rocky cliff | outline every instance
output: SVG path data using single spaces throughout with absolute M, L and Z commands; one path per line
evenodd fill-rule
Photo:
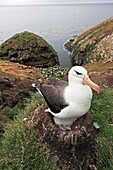
M 70 50 L 71 48 L 72 57 L 72 61 L 73 65 L 81 65 L 89 63 L 100 62 L 102 61 L 104 63 L 109 61 L 112 62 L 113 58 L 113 17 L 95 26 L 77 37 L 72 41 L 68 42 L 65 46 Z
M 15 35 L 11 38 L 2 43 L 0 47 L 0 59 L 3 59 L 8 60 L 13 62 L 17 62 L 28 66 L 41 67 L 48 67 L 53 66 L 57 64 L 59 64 L 58 56 L 57 54 L 50 44 L 46 42 L 43 38 L 33 33 L 27 32 L 28 31 L 20 33 L 19 33 Z

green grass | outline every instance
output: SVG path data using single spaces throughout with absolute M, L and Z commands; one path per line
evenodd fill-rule
M 25 126 L 25 125 L 22 120 L 26 117 L 28 117 L 29 113 L 34 110 L 37 106 L 43 103 L 44 103 L 44 101 L 41 96 L 37 93 L 36 94 L 32 94 L 31 99 L 26 100 L 26 106 L 23 110 L 17 107 L 14 110 L 18 114 L 7 128 L 5 128 L 5 132 L 2 139 L 0 143 L 0 169 L 5 170 L 37 170 L 55 170 L 56 168 L 54 162 L 48 162 L 47 157 L 47 155 L 39 148 L 38 144 L 35 140 L 33 135 L 35 129 L 30 127 Z M 100 125 L 100 133 L 98 134 L 97 155 L 97 164 L 98 170 L 112 170 L 113 168 L 113 126 L 110 125 L 110 118 L 113 117 L 113 90 L 109 89 L 102 89 L 100 93 L 98 94 L 94 92 L 93 100 L 92 102 L 91 113 L 93 114 L 94 120 L 95 121 Z M 13 109 L 12 108 L 12 112 L 13 114 Z
M 34 128 L 25 126 L 24 122 L 23 124 L 23 119 L 26 117 L 28 117 L 28 114 L 36 108 L 38 104 L 42 104 L 44 102 L 43 100 L 37 92 L 35 95 L 32 95 L 32 99 L 30 103 L 30 101 L 27 101 L 28 105 L 24 108 L 24 110 L 17 109 L 19 113 L 15 118 L 10 125 L 5 128 L 5 132 L 2 139 L 0 143 L 0 169 L 5 170 L 51 170 L 49 169 L 55 170 L 55 167 L 53 163 L 48 162 L 46 156 L 39 147 L 38 144 L 34 138 Z
M 101 90 L 100 94 L 98 94 L 94 93 L 94 98 L 93 98 L 91 111 L 94 116 L 94 121 L 98 122 L 98 123 L 100 126 L 100 132 L 98 136 L 97 154 L 97 164 L 98 170 L 112 170 L 113 168 L 113 126 L 110 125 L 110 120 L 113 116 L 113 90 L 109 89 L 109 90 L 102 89 L 104 90 Z
M 11 107 L 7 106 L 0 112 L 0 115 L 2 115 L 6 116 L 11 119 L 12 119 L 17 115 L 19 114 L 20 110 L 18 109 L 21 109 L 21 104 L 17 104 L 13 109 Z

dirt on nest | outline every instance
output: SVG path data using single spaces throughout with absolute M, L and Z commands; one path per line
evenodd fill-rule
M 24 123 L 28 126 L 34 126 L 36 130 L 35 131 L 35 137 L 38 143 L 43 150 L 47 153 L 49 161 L 50 160 L 55 160 L 58 169 L 61 170 L 97 170 L 95 165 L 96 159 L 96 146 L 97 142 L 96 137 L 99 131 L 95 129 L 93 125 L 93 119 L 90 113 L 88 113 L 80 118 L 77 119 L 73 125 L 71 131 L 69 130 L 65 131 L 63 130 L 53 122 L 53 118 L 52 118 L 51 114 L 48 113 L 44 111 L 47 106 L 45 105 L 41 105 L 43 106 L 40 106 L 30 114 L 28 119 L 24 118 Z

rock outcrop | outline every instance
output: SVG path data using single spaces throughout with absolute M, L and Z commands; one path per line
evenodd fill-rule
M 104 63 L 109 61 L 112 62 L 113 60 L 113 17 L 95 26 L 77 37 L 72 41 L 71 41 L 64 45 L 70 50 L 71 50 L 72 56 L 72 64 L 75 65 L 81 65 L 89 63 L 99 62 L 103 62 Z
M 59 64 L 58 56 L 57 54 L 50 44 L 47 43 L 44 39 L 33 33 L 27 32 L 23 32 L 15 35 L 11 38 L 2 43 L 0 47 L 0 59 L 8 60 L 13 62 L 17 62 L 28 66 L 41 67 L 48 67 L 53 66 L 57 64 Z

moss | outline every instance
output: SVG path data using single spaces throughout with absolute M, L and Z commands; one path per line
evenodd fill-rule
M 29 65 L 33 64 L 31 65 L 38 67 L 36 66 L 40 66 L 40 63 L 41 63 L 43 67 L 43 64 L 45 64 L 45 66 L 52 66 L 58 64 L 59 64 L 58 57 L 57 53 L 56 52 L 50 44 L 46 42 L 43 38 L 33 33 L 32 33 L 25 31 L 26 32 L 19 33 L 15 35 L 1 44 L 0 49 L 0 58 L 2 59 L 6 59 L 14 62 L 18 62 L 22 64 Z M 49 63 L 49 60 L 51 60 L 51 63 Z M 39 64 L 37 61 L 41 61 L 40 62 Z
M 11 48 L 16 50 L 16 49 L 20 50 L 18 49 L 29 49 L 29 48 L 34 46 L 34 47 L 38 45 L 41 46 L 45 46 L 50 47 L 53 52 L 55 53 L 55 51 L 52 47 L 52 46 L 47 43 L 43 38 L 33 33 L 32 33 L 25 31 L 26 32 L 19 33 L 15 35 L 9 39 L 7 40 L 3 43 L 2 43 L 0 47 L 0 51 L 6 52 L 5 51 Z

